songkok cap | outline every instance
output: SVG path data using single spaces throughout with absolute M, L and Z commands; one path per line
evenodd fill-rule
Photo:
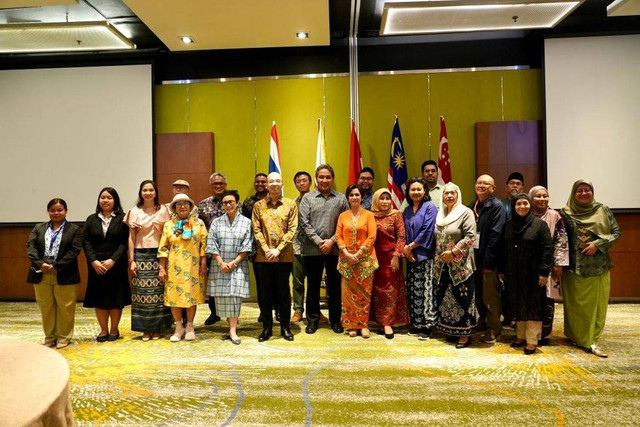
M 524 185 L 524 177 L 522 173 L 518 172 L 512 172 L 509 176 L 506 182 L 508 183 L 509 181 L 514 180 L 518 180 L 522 182 Z

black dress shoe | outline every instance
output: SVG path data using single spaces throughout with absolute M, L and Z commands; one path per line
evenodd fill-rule
M 535 353 L 536 353 L 536 347 L 532 348 L 534 349 L 529 349 L 525 347 L 524 350 L 524 354 L 527 355 L 531 355 Z
M 384 335 L 386 339 L 393 339 L 394 337 L 394 332 L 390 332 L 392 333 L 385 333 Z
M 332 329 L 334 333 L 338 334 L 342 334 L 344 331 L 344 329 L 341 324 L 337 323 L 335 323 L 331 325 L 331 329 Z
M 538 341 L 538 346 L 548 346 L 550 342 L 550 339 L 548 338 L 543 338 L 539 340 Z
M 291 329 L 286 328 L 281 330 L 281 335 L 284 339 L 288 341 L 292 341 L 294 340 L 294 336 L 290 330 Z
M 308 334 L 314 334 L 317 330 L 317 325 L 310 324 L 305 328 L 305 332 Z
M 510 345 L 511 348 L 516 348 L 523 347 L 527 344 L 525 339 L 521 341 L 513 341 Z
M 209 326 L 210 326 L 221 320 L 222 319 L 218 316 L 214 314 L 212 314 L 205 320 L 204 325 Z
M 263 342 L 268 340 L 273 334 L 271 329 L 264 329 L 260 335 L 259 334 L 258 340 L 259 342 Z

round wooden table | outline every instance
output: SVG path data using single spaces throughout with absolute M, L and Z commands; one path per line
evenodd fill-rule
M 66 359 L 54 350 L 35 343 L 0 337 L 0 418 L 2 425 L 11 426 L 30 426 L 34 425 L 55 426 L 73 426 L 73 419 L 69 389 L 69 368 Z

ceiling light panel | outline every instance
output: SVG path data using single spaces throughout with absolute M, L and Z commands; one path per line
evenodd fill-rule
M 86 51 L 135 49 L 135 45 L 112 26 L 105 22 L 85 22 L 83 23 L 39 24 L 24 24 L 4 25 L 0 26 L 0 53 L 54 52 L 59 51 Z
M 420 2 L 394 2 L 385 4 L 380 34 L 385 35 L 416 34 L 502 30 L 513 30 L 529 28 L 549 28 L 554 26 L 581 4 L 581 1 L 511 2 L 458 2 L 454 1 Z

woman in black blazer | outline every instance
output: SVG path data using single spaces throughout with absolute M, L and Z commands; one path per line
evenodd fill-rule
M 34 227 L 27 242 L 27 250 L 31 265 L 26 282 L 34 284 L 35 297 L 42 315 L 43 328 L 45 335 L 44 345 L 51 347 L 63 348 L 69 345 L 72 339 L 74 326 L 77 285 L 80 281 L 77 258 L 82 248 L 82 233 L 79 226 L 66 222 L 67 204 L 63 199 L 54 198 L 46 205 L 50 221 L 39 224 Z
M 129 229 L 123 221 L 124 216 L 117 191 L 109 186 L 99 192 L 96 208 L 96 212 L 88 217 L 85 224 L 83 245 L 88 265 L 88 283 L 83 306 L 89 308 L 95 308 L 96 315 L 101 331 L 96 338 L 97 342 L 114 341 L 120 337 L 118 326 L 122 315 L 122 309 L 131 303 L 131 295 L 128 281 L 127 268 L 127 246 Z

